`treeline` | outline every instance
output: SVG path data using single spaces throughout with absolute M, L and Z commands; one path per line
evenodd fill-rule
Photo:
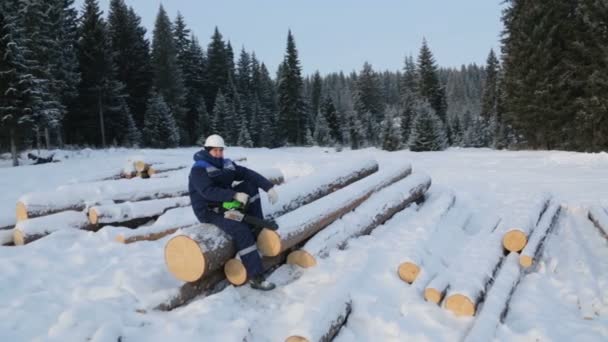
M 229 144 L 245 146 L 327 145 L 356 147 L 377 146 L 386 149 L 441 150 L 448 146 L 559 148 L 590 150 L 606 148 L 606 39 L 606 5 L 600 1 L 578 1 L 554 6 L 510 0 L 504 15 L 503 66 L 491 50 L 485 66 L 470 65 L 457 69 L 439 69 L 425 40 L 418 55 L 405 58 L 402 70 L 378 72 L 366 62 L 358 72 L 303 75 L 294 36 L 288 32 L 285 56 L 274 76 L 252 51 L 241 48 L 237 53 L 216 28 L 205 49 L 190 31 L 183 16 L 179 14 L 172 22 L 161 5 L 150 42 L 136 12 L 121 0 L 112 0 L 107 17 L 103 16 L 96 0 L 86 0 L 79 14 L 71 0 L 5 0 L 0 5 L 0 149 L 16 152 L 30 147 L 77 146 L 136 146 L 161 148 L 194 145 L 211 132 L 222 134 Z M 568 11 L 574 13 L 564 21 L 561 16 Z

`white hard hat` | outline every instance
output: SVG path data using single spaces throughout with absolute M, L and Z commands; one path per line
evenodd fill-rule
M 214 134 L 206 138 L 204 145 L 204 147 L 219 147 L 224 148 L 226 147 L 224 141 L 224 140 L 220 135 Z

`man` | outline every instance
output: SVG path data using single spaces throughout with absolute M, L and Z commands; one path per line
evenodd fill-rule
M 230 236 L 235 244 L 237 253 L 247 270 L 250 286 L 255 289 L 267 291 L 274 289 L 275 285 L 264 279 L 261 257 L 256 246 L 256 239 L 250 226 L 246 223 L 225 218 L 219 209 L 223 202 L 228 202 L 236 200 L 247 206 L 247 214 L 263 219 L 263 215 L 258 188 L 261 188 L 268 193 L 268 198 L 272 205 L 278 200 L 278 195 L 270 181 L 256 172 L 245 167 L 237 165 L 229 159 L 223 159 L 225 145 L 222 137 L 215 134 L 210 136 L 205 140 L 204 149 L 194 155 L 195 163 L 192 168 L 189 177 L 189 193 L 193 210 L 200 222 L 214 224 Z M 232 185 L 234 181 L 243 181 L 233 188 Z

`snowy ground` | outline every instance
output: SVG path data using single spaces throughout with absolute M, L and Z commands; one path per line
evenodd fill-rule
M 452 210 L 472 215 L 472 222 L 460 238 L 473 243 L 496 217 L 522 216 L 533 197 L 545 191 L 553 193 L 564 206 L 553 234 L 549 238 L 540 264 L 524 275 L 512 298 L 507 316 L 496 332 L 496 339 L 511 341 L 608 341 L 608 243 L 587 218 L 586 209 L 593 204 L 608 206 L 608 153 L 586 154 L 563 152 L 500 152 L 481 149 L 454 149 L 438 153 L 385 152 L 374 149 L 338 152 L 319 148 L 253 149 L 229 148 L 227 157 L 248 157 L 244 165 L 254 168 L 280 168 L 288 183 L 315 173 L 328 172 L 327 165 L 374 158 L 381 166 L 403 161 L 411 163 L 415 171 L 429 174 L 433 182 L 426 203 L 403 210 L 370 235 L 350 241 L 346 249 L 332 252 L 314 268 L 303 270 L 290 266 L 281 266 L 270 277 L 281 286 L 269 293 L 260 293 L 245 287 L 229 287 L 207 298 L 199 298 L 186 306 L 167 313 L 149 309 L 171 296 L 181 284 L 166 271 L 163 258 L 163 247 L 169 237 L 156 241 L 125 245 L 114 243 L 106 229 L 99 233 L 63 230 L 22 247 L 0 247 L 0 341 L 116 341 L 120 335 L 122 341 L 243 341 L 279 341 L 291 335 L 318 336 L 328 316 L 348 301 L 353 309 L 335 341 L 445 341 L 463 340 L 475 319 L 457 317 L 442 308 L 425 302 L 421 295 L 426 277 L 408 286 L 397 277 L 396 269 L 423 229 L 433 229 L 442 219 L 433 206 L 439 198 L 450 190 L 456 197 L 456 204 Z M 118 150 L 72 152 L 59 163 L 0 169 L 0 226 L 14 224 L 15 201 L 25 192 L 53 190 L 62 185 L 96 180 L 117 174 L 131 157 L 144 156 L 151 161 L 160 160 L 189 163 L 196 149 L 160 150 Z M 441 257 L 449 259 L 470 252 L 450 246 Z

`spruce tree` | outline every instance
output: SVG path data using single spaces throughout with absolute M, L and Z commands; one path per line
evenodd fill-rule
M 116 69 L 116 79 L 125 85 L 125 92 L 128 96 L 127 102 L 137 127 L 142 127 L 147 100 L 152 82 L 152 74 L 149 51 L 149 42 L 145 37 L 146 29 L 141 26 L 141 20 L 132 8 L 128 8 L 123 0 L 111 0 L 108 18 L 108 28 L 113 58 Z
M 398 116 L 398 110 L 394 107 L 388 107 L 385 113 L 384 119 L 382 122 L 381 140 L 382 144 L 382 149 L 389 151 L 395 151 L 399 149 L 401 145 L 401 125 L 400 120 Z
M 230 111 L 232 110 L 226 100 L 226 99 L 221 91 L 217 94 L 217 98 L 214 102 L 216 103 L 215 107 L 213 111 L 213 115 L 211 123 L 211 134 L 217 134 L 226 137 L 225 125 L 226 117 L 230 117 Z M 230 123 L 234 126 L 234 121 Z
M 404 71 L 401 82 L 401 95 L 400 93 L 401 111 L 400 119 L 401 125 L 401 133 L 403 141 L 408 141 L 411 128 L 411 121 L 413 120 L 414 108 L 416 102 L 419 101 L 418 90 L 418 84 L 415 64 L 412 56 L 410 56 L 405 59 Z
M 310 103 L 311 101 L 311 111 L 314 115 L 316 117 L 320 110 L 321 103 L 322 85 L 322 80 L 320 75 L 318 71 L 316 71 L 313 76 L 312 81 L 311 98 Z
M 415 117 L 412 124 L 412 129 L 408 143 L 410 150 L 415 152 L 424 151 L 439 151 L 444 150 L 447 146 L 447 138 L 445 134 L 445 130 L 442 122 L 434 112 L 431 106 L 426 102 L 418 104 L 415 109 Z
M 332 97 L 326 97 L 323 102 L 323 104 L 321 107 L 321 112 L 328 125 L 330 138 L 339 144 L 343 144 L 343 139 L 341 125 L 338 118 L 338 114 L 331 98 Z
M 331 137 L 330 130 L 328 123 L 324 114 L 320 113 L 317 116 L 313 138 L 316 144 L 320 146 L 326 146 L 331 145 L 333 141 Z
M 223 89 L 224 89 L 228 80 L 228 67 L 226 47 L 222 37 L 217 27 L 216 28 L 207 49 L 206 78 L 207 78 L 205 94 L 205 100 L 208 112 L 213 111 L 218 92 Z
M 306 118 L 304 110 L 304 102 L 302 97 L 303 83 L 300 64 L 294 38 L 290 30 L 288 32 L 286 52 L 280 71 L 278 83 L 278 114 L 279 118 L 278 131 L 283 141 L 290 144 L 300 145 L 304 143 L 306 129 L 305 124 Z
M 242 147 L 246 147 L 250 148 L 253 147 L 253 142 L 249 133 L 247 118 L 243 116 L 241 121 L 238 138 L 237 141 L 237 145 Z
M 153 36 L 151 59 L 152 68 L 154 77 L 153 82 L 154 86 L 169 107 L 179 128 L 179 135 L 186 139 L 188 138 L 186 117 L 185 117 L 186 111 L 184 107 L 185 99 L 185 89 L 183 81 L 183 76 L 177 60 L 177 51 L 174 40 L 172 24 L 164 9 L 161 4 L 156 18 Z M 188 143 L 185 139 L 182 143 Z
M 420 50 L 417 67 L 418 75 L 418 91 L 423 100 L 426 100 L 439 118 L 445 123 L 446 121 L 446 113 L 447 109 L 444 90 L 439 81 L 438 74 L 438 70 L 432 53 L 425 39 Z
M 379 130 L 380 122 L 382 118 L 383 106 L 382 97 L 380 91 L 379 79 L 369 63 L 365 62 L 362 70 L 357 80 L 356 91 L 354 97 L 355 105 L 355 109 L 363 126 L 365 131 L 364 136 L 365 143 L 370 143 L 374 145 L 378 143 Z
M 151 147 L 162 148 L 176 147 L 179 142 L 179 130 L 169 107 L 164 100 L 161 94 L 154 92 L 150 97 L 147 106 L 144 127 L 144 140 L 147 146 Z

